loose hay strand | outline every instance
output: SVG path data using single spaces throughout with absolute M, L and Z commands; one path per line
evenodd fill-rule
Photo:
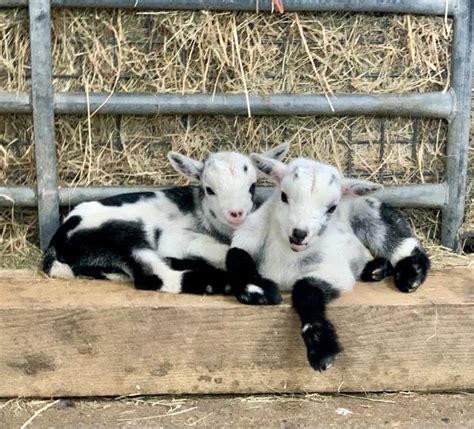
M 49 403 L 38 410 L 21 426 L 21 429 L 24 429 L 33 422 L 33 420 L 39 416 L 40 414 L 44 412 L 51 407 L 57 404 L 60 400 L 58 399 L 54 401 Z

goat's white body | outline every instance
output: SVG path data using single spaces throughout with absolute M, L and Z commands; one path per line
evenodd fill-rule
M 370 253 L 355 235 L 346 216 L 349 211 L 350 201 L 341 202 L 326 228 L 304 251 L 295 252 L 290 249 L 288 242 L 281 234 L 276 219 L 272 215 L 276 209 L 275 204 L 278 199 L 279 193 L 275 193 L 259 210 L 249 216 L 245 224 L 234 235 L 233 246 L 244 249 L 257 258 L 259 274 L 277 283 L 282 290 L 290 290 L 297 280 L 308 276 L 316 277 L 329 283 L 340 291 L 350 290 L 366 264 L 371 258 Z
M 153 273 L 163 278 L 164 286 L 161 290 L 178 291 L 182 273 L 171 270 L 161 258 L 173 258 L 182 259 L 188 257 L 203 257 L 217 268 L 225 269 L 225 258 L 228 246 L 207 233 L 198 232 L 203 230 L 210 231 L 214 230 L 220 235 L 228 238 L 231 234 L 230 228 L 218 222 L 211 225 L 210 216 L 205 216 L 205 200 L 201 201 L 202 205 L 195 211 L 187 213 L 180 211 L 176 204 L 165 196 L 162 191 L 156 191 L 154 197 L 144 199 L 131 203 L 125 203 L 120 206 L 107 206 L 97 201 L 82 203 L 72 210 L 65 219 L 65 223 L 71 217 L 78 216 L 82 219 L 78 226 L 68 232 L 68 238 L 82 230 L 98 230 L 109 222 L 136 222 L 140 224 L 149 249 L 139 249 L 135 251 L 135 256 L 151 267 Z M 159 240 L 157 240 L 156 231 L 159 231 Z
M 227 259 L 228 272 L 235 278 L 237 297 L 241 302 L 251 304 L 276 304 L 282 301 L 277 289 L 291 290 L 293 306 L 300 317 L 303 337 L 309 362 L 313 368 L 322 371 L 330 367 L 341 349 L 334 326 L 326 317 L 326 304 L 341 293 L 352 289 L 356 280 L 360 278 L 367 281 L 377 280 L 393 273 L 396 287 L 405 292 L 412 292 L 423 282 L 430 264 L 406 220 L 393 209 L 377 200 L 365 196 L 381 187 L 377 184 L 356 179 L 345 179 L 334 167 L 302 158 L 293 161 L 287 165 L 252 153 L 251 157 L 259 171 L 274 181 L 278 186 L 269 200 L 247 218 L 243 226 L 235 233 Z M 370 250 L 376 257 L 373 262 Z
M 233 232 L 255 207 L 255 191 L 257 172 L 247 157 L 234 152 L 219 152 L 208 157 L 205 163 L 174 153 L 169 153 L 169 159 L 176 170 L 192 180 L 200 183 L 198 187 L 174 187 L 155 192 L 124 194 L 98 201 L 82 203 L 72 210 L 54 236 L 45 254 L 43 268 L 47 274 L 55 277 L 70 278 L 76 275 L 83 275 L 101 278 L 127 277 L 134 281 L 136 287 L 178 293 L 184 286 L 184 278 L 192 269 L 184 268 L 182 264 L 202 263 L 219 270 L 225 269 L 225 260 Z M 289 148 L 286 144 L 269 151 L 270 156 L 278 158 L 284 156 Z M 187 276 L 186 289 L 190 290 L 196 278 Z M 205 271 L 201 271 L 195 274 L 205 276 Z

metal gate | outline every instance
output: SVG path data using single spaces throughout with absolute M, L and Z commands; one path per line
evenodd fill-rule
M 103 114 L 155 115 L 162 114 L 247 115 L 250 111 L 252 115 L 402 116 L 446 119 L 448 123 L 446 182 L 437 184 L 423 184 L 388 187 L 379 194 L 381 199 L 397 206 L 442 209 L 442 244 L 456 250 L 459 245 L 459 231 L 464 215 L 467 173 L 467 155 L 469 140 L 471 81 L 471 0 L 294 0 L 283 1 L 286 11 L 320 12 L 325 11 L 403 13 L 448 16 L 454 18 L 454 35 L 452 49 L 452 65 L 450 90 L 420 94 L 381 94 L 377 95 L 337 94 L 330 96 L 330 103 L 325 95 L 309 94 L 281 94 L 268 96 L 223 94 L 214 95 L 200 94 L 123 94 L 54 92 L 52 82 L 51 39 L 51 7 L 98 8 L 126 8 L 139 10 L 186 10 L 267 11 L 272 9 L 272 0 L 0 0 L 0 7 L 14 7 L 29 6 L 32 80 L 32 93 L 0 93 L 0 113 L 32 113 L 33 118 L 37 181 L 37 189 L 29 187 L 0 187 L 0 206 L 38 207 L 41 248 L 45 248 L 59 224 L 59 206 L 75 204 L 124 192 L 155 189 L 148 187 L 79 187 L 58 189 L 54 123 L 54 114 L 86 114 L 91 111 Z

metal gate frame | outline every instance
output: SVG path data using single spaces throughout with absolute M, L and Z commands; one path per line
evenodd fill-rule
M 37 189 L 30 187 L 0 187 L 0 206 L 38 207 L 41 249 L 45 248 L 59 224 L 59 205 L 75 205 L 80 202 L 131 191 L 156 189 L 156 187 L 79 187 L 58 189 L 54 121 L 54 114 L 85 114 L 92 110 L 100 114 L 156 115 L 163 114 L 247 115 L 250 110 L 253 115 L 317 115 L 334 116 L 351 115 L 428 117 L 446 119 L 448 123 L 446 182 L 437 184 L 424 184 L 388 187 L 379 193 L 379 198 L 396 206 L 432 208 L 442 209 L 442 245 L 459 251 L 459 232 L 463 219 L 465 207 L 470 118 L 471 74 L 471 0 L 302 0 L 284 1 L 286 11 L 325 11 L 402 13 L 447 16 L 454 18 L 454 33 L 452 51 L 451 85 L 449 91 L 418 94 L 381 94 L 377 95 L 337 94 L 331 97 L 332 109 L 325 95 L 287 94 L 264 96 L 189 94 L 139 94 L 69 93 L 54 92 L 52 81 L 51 38 L 51 7 L 92 8 L 126 8 L 138 10 L 191 10 L 272 11 L 272 0 L 0 0 L 0 7 L 12 7 L 29 6 L 32 80 L 32 93 L 0 93 L 0 113 L 32 113 L 33 119 L 37 182 Z

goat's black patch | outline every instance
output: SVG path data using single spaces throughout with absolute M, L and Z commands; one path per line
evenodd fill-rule
M 121 206 L 124 204 L 132 204 L 138 202 L 139 200 L 143 200 L 153 198 L 157 195 L 153 192 L 138 192 L 134 193 L 122 194 L 110 197 L 104 199 L 99 201 L 99 203 L 105 206 Z
M 250 186 L 249 191 L 250 195 L 251 193 L 252 199 L 252 200 L 254 199 L 256 190 L 256 184 L 254 183 Z
M 279 159 L 286 150 L 286 148 L 276 151 L 272 154 L 272 158 Z
M 257 160 L 257 165 L 259 170 L 263 173 L 267 175 L 271 175 L 273 170 L 272 166 L 271 165 L 264 162 L 258 161 Z
M 373 208 L 373 202 L 369 199 L 365 200 L 366 205 L 352 215 L 350 221 L 354 233 L 362 242 L 375 255 L 389 258 L 405 238 L 415 237 L 408 221 L 400 211 L 386 204 L 382 203 L 378 210 Z
M 50 273 L 50 270 L 55 260 L 62 262 L 66 262 L 62 256 L 61 251 L 58 252 L 58 249 L 61 250 L 61 246 L 68 241 L 68 233 L 74 229 L 79 225 L 81 221 L 81 217 L 76 215 L 68 218 L 58 229 L 53 236 L 47 249 L 44 254 L 43 259 L 43 271 L 48 274 Z
M 154 232 L 154 243 L 157 249 L 159 241 L 162 233 L 161 229 L 157 228 L 156 228 Z
M 229 283 L 227 272 L 214 267 L 202 258 L 186 258 L 182 259 L 174 258 L 166 258 L 166 261 L 173 270 L 182 271 L 189 271 L 183 275 L 182 284 L 182 293 L 207 294 L 223 294 L 230 293 L 230 289 L 226 288 Z
M 130 265 L 133 275 L 134 280 L 134 284 L 137 289 L 144 290 L 157 290 L 161 288 L 162 284 L 162 280 L 158 276 L 153 273 L 149 267 L 137 261 L 131 261 Z
M 181 292 L 195 294 L 226 294 L 231 292 L 231 289 L 227 287 L 229 284 L 229 279 L 226 271 L 220 270 L 207 263 L 204 259 L 198 258 L 190 258 L 184 259 L 168 258 L 166 262 L 174 269 L 184 271 L 181 284 L 182 287 Z
M 246 174 L 248 172 L 248 168 L 247 165 L 244 165 L 243 170 Z
M 133 251 L 137 249 L 150 249 L 150 244 L 147 240 L 143 223 L 136 221 L 120 221 L 116 220 L 107 222 L 97 228 L 80 229 L 69 236 L 66 234 L 80 224 L 81 217 L 72 215 L 59 229 L 53 238 L 51 245 L 58 260 L 69 265 L 75 274 L 97 278 L 104 278 L 104 273 L 123 273 L 127 271 L 132 272 L 136 288 L 145 289 L 158 289 L 161 285 L 161 280 L 153 274 L 152 269 L 142 262 L 134 259 Z M 50 262 L 45 256 L 44 266 Z M 49 249 L 47 254 L 53 251 Z
M 196 207 L 195 196 L 195 188 L 190 186 L 184 186 L 182 187 L 175 187 L 169 188 L 162 190 L 165 196 L 177 206 L 182 213 L 186 214 L 194 211 Z

